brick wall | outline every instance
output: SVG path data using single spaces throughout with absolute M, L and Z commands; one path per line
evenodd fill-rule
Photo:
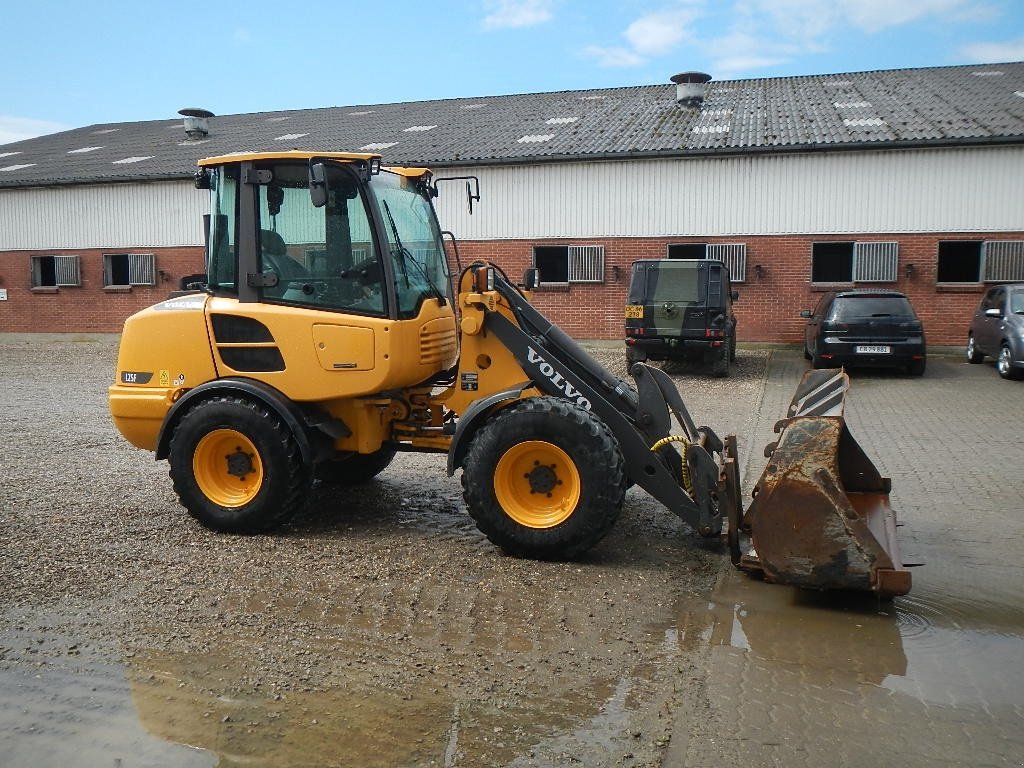
M 0 332 L 120 332 L 124 321 L 131 314 L 166 298 L 169 292 L 178 288 L 180 278 L 203 270 L 204 260 L 202 247 L 176 248 L 91 249 L 0 252 L 0 287 L 7 290 L 7 301 L 0 301 Z M 158 281 L 156 286 L 133 286 L 129 289 L 104 289 L 103 253 L 154 253 Z M 79 255 L 81 286 L 36 291 L 32 290 L 31 259 L 32 255 Z
M 735 305 L 740 341 L 802 342 L 804 323 L 798 312 L 812 308 L 826 288 L 810 284 L 812 243 L 828 241 L 890 240 L 899 242 L 899 275 L 896 283 L 857 284 L 858 289 L 872 287 L 901 290 L 909 296 L 925 326 L 929 345 L 956 345 L 964 343 L 969 321 L 985 288 L 981 285 L 952 288 L 936 286 L 937 250 L 939 240 L 1024 239 L 1023 233 L 881 234 L 829 236 L 743 236 L 713 239 L 701 238 L 631 238 L 594 240 L 572 239 L 572 245 L 605 245 L 605 283 L 600 285 L 574 284 L 567 289 L 542 289 L 535 293 L 534 304 L 558 325 L 577 338 L 619 339 L 623 333 L 623 315 L 630 265 L 635 259 L 664 257 L 668 243 L 703 242 L 746 242 L 747 282 L 734 285 L 741 297 Z M 566 244 L 564 240 L 460 242 L 460 254 L 463 264 L 479 257 L 496 262 L 517 282 L 524 269 L 532 265 L 532 246 Z M 753 270 L 758 263 L 765 268 L 764 276 L 758 280 Z M 914 264 L 914 275 L 906 277 L 906 264 Z
M 799 311 L 813 307 L 823 289 L 810 284 L 811 243 L 829 240 L 894 240 L 900 243 L 898 282 L 877 286 L 905 291 L 923 320 L 929 344 L 954 345 L 964 343 L 967 325 L 985 287 L 973 286 L 954 289 L 936 286 L 937 245 L 940 240 L 1024 239 L 1023 233 L 1006 233 L 810 236 L 756 236 L 721 238 L 720 242 L 745 242 L 747 247 L 747 282 L 734 286 L 741 296 L 735 307 L 741 341 L 801 342 L 804 327 Z M 0 287 L 7 290 L 8 301 L 0 301 L 0 332 L 118 332 L 128 315 L 165 298 L 183 276 L 203 270 L 202 248 L 129 249 L 156 254 L 156 268 L 167 275 L 157 286 L 134 286 L 127 294 L 103 290 L 103 255 L 112 249 L 83 249 L 72 251 L 17 251 L 0 253 Z M 601 284 L 574 284 L 566 289 L 542 289 L 535 294 L 534 304 L 573 337 L 587 339 L 621 339 L 630 264 L 637 259 L 663 257 L 668 243 L 705 242 L 706 238 L 612 238 L 596 240 L 572 239 L 574 245 L 596 244 L 605 246 L 605 282 Z M 528 241 L 468 241 L 458 243 L 463 265 L 480 258 L 495 262 L 515 281 L 532 262 L 534 245 L 564 245 L 565 240 L 532 240 Z M 82 286 L 35 294 L 31 289 L 30 256 L 69 253 L 80 255 Z M 760 264 L 767 270 L 760 280 L 754 275 L 755 264 Z M 914 275 L 908 279 L 904 271 L 908 263 L 914 264 Z

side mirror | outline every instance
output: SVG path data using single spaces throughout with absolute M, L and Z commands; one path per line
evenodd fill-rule
M 326 166 L 321 162 L 311 163 L 309 167 L 309 188 L 311 201 L 313 206 L 319 208 L 326 205 L 328 197 L 328 193 L 326 179 Z
M 540 270 L 534 266 L 523 271 L 522 286 L 526 291 L 535 291 L 540 285 Z
M 811 310 L 802 310 L 800 313 L 800 317 L 807 319 L 811 318 L 812 314 Z
M 985 315 L 989 317 L 998 318 L 1002 317 L 1002 313 L 1000 309 L 996 308 L 990 308 L 985 310 Z

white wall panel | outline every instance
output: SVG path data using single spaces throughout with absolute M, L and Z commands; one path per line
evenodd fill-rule
M 656 160 L 545 164 L 529 166 L 458 168 L 450 175 L 479 175 L 482 199 L 469 217 L 462 185 L 443 185 L 437 208 L 442 225 L 464 240 L 613 237 L 724 236 L 791 234 L 1020 231 L 1024 226 L 1024 147 L 966 148 Z M 208 194 L 196 190 L 189 181 L 0 190 L 0 250 L 186 246 L 202 244 L 201 216 L 208 211 Z
M 1024 147 L 1003 147 L 747 156 L 712 159 L 622 161 L 458 169 L 458 175 L 473 174 L 480 176 L 482 199 L 470 217 L 459 186 L 443 186 L 438 208 L 441 225 L 465 240 L 610 237 L 922 232 L 1019 231 L 1024 227 Z
M 202 217 L 209 209 L 209 193 L 195 189 L 191 181 L 183 181 L 14 189 L 0 189 L 0 250 L 41 249 L 66 249 L 100 247 L 164 247 L 199 245 L 203 244 Z

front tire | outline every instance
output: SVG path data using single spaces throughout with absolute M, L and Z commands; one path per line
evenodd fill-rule
M 1024 373 L 1020 369 L 1013 367 L 1011 350 L 1008 344 L 1004 343 L 1001 347 L 996 362 L 997 371 L 1002 378 L 1010 380 L 1016 380 L 1021 378 Z
M 626 486 L 624 462 L 618 443 L 605 423 L 589 411 L 568 401 L 549 397 L 531 398 L 499 412 L 485 423 L 473 439 L 466 456 L 462 478 L 465 500 L 470 514 L 490 541 L 510 554 L 538 559 L 568 559 L 578 556 L 599 542 L 613 526 L 621 509 Z
M 310 476 L 294 436 L 278 416 L 263 405 L 236 396 L 220 396 L 199 403 L 186 412 L 174 429 L 169 452 L 170 476 L 179 499 L 191 515 L 211 530 L 233 533 L 258 533 L 275 528 L 304 506 L 310 486 Z

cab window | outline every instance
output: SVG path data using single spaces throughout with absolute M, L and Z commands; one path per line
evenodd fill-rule
M 264 301 L 372 315 L 385 315 L 387 310 L 382 269 L 360 185 L 354 173 L 344 166 L 330 165 L 327 169 L 328 200 L 325 206 L 318 208 L 311 203 L 308 182 L 308 167 L 305 163 L 264 164 L 257 167 L 271 172 L 271 181 L 259 186 L 259 249 L 260 269 L 265 278 L 262 296 Z

